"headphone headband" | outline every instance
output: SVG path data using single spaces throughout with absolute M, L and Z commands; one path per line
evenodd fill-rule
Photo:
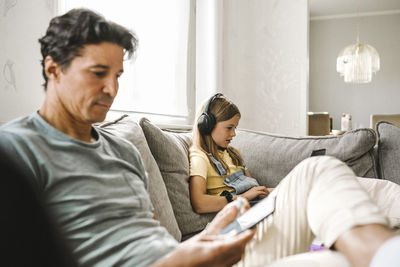
M 211 114 L 209 110 L 210 103 L 211 104 L 214 100 L 215 99 L 223 96 L 223 94 L 222 93 L 217 93 L 211 97 L 207 102 L 205 107 L 204 108 L 203 114 L 204 113 Z

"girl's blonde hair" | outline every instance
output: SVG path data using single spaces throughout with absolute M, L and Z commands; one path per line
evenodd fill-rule
M 207 104 L 203 104 L 202 108 L 197 115 L 197 119 L 193 128 L 193 139 L 192 146 L 206 153 L 209 158 L 210 162 L 212 162 L 208 154 L 210 153 L 216 159 L 222 164 L 227 173 L 229 173 L 229 169 L 227 164 L 223 161 L 219 155 L 218 151 L 218 147 L 212 138 L 211 134 L 207 135 L 202 135 L 199 131 L 197 124 L 198 119 L 203 112 L 206 105 Z M 215 116 L 216 123 L 228 120 L 237 115 L 241 116 L 240 112 L 236 105 L 223 96 L 218 96 L 212 100 L 208 108 L 208 112 Z M 238 150 L 231 146 L 227 146 L 227 151 L 232 159 L 233 164 L 237 166 L 243 166 L 243 160 Z M 211 164 L 217 172 L 218 174 L 218 171 L 215 165 Z

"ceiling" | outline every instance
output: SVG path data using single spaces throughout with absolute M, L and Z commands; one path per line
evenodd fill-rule
M 391 11 L 396 10 L 400 11 L 400 0 L 309 0 L 310 17 L 325 16 L 331 16 L 347 14 L 352 14 L 357 13 L 357 5 L 359 5 L 359 13 L 372 12 L 376 12 Z

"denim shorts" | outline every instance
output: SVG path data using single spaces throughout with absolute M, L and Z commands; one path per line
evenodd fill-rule
M 244 170 L 240 170 L 226 177 L 223 181 L 224 184 L 235 189 L 235 194 L 240 194 L 245 192 L 251 188 L 259 185 L 256 179 L 249 177 L 246 176 Z

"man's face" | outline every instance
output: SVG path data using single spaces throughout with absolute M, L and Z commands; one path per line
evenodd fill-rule
M 118 79 L 123 71 L 123 62 L 124 52 L 121 46 L 108 42 L 104 42 L 99 44 L 93 44 L 85 45 L 82 49 L 80 55 L 72 60 L 68 68 L 61 72 L 56 89 L 56 96 L 61 108 L 74 120 L 81 122 L 89 123 L 100 122 L 104 120 L 109 109 L 118 91 Z

